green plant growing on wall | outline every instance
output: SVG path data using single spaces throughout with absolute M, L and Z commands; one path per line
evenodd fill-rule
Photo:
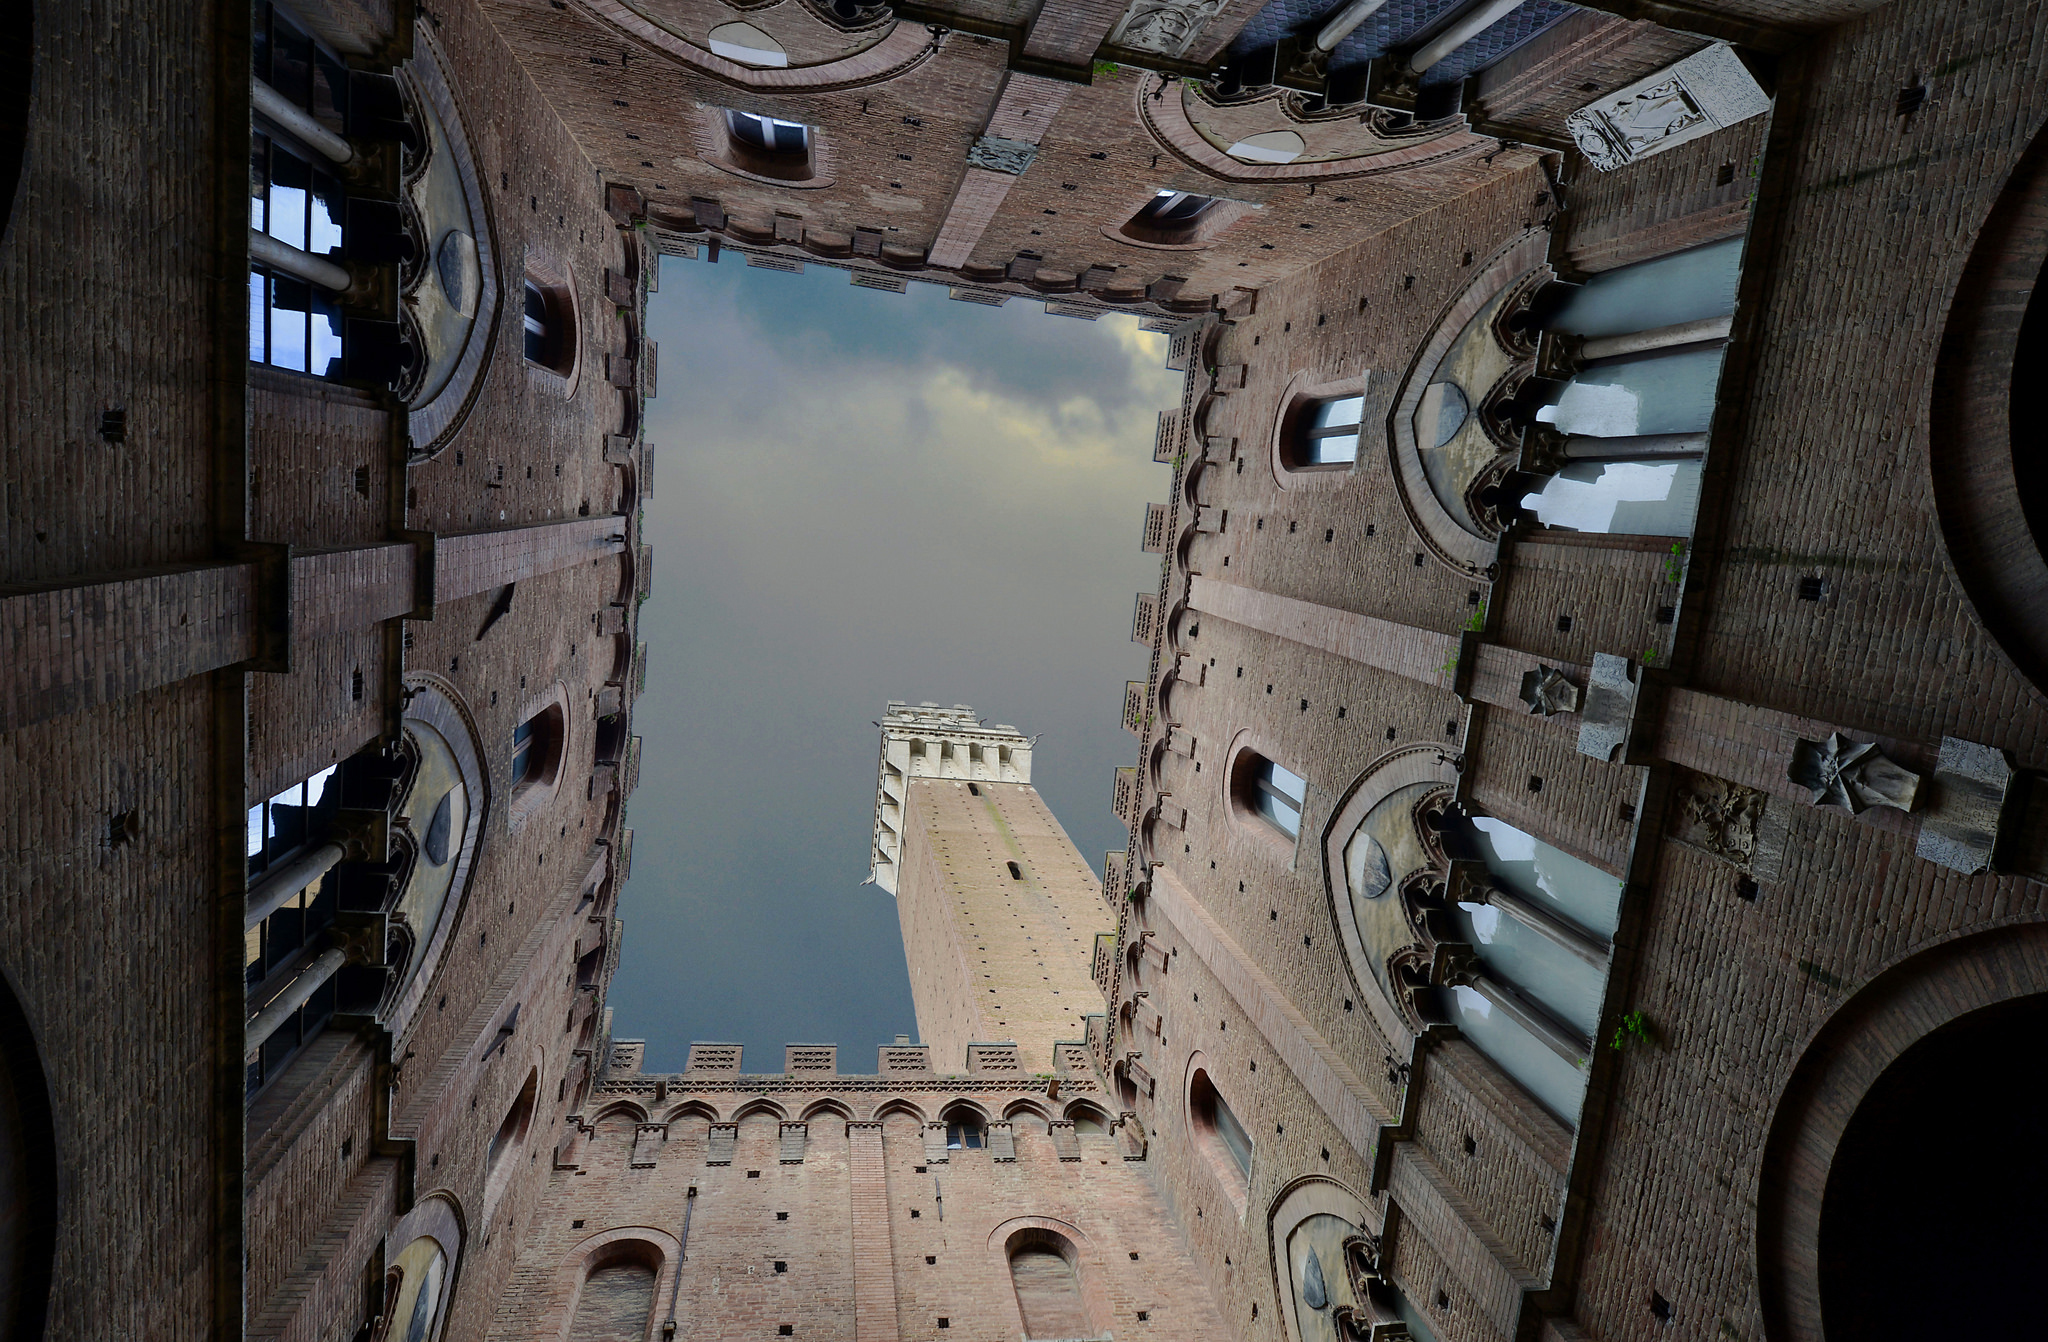
M 1608 1047 L 1615 1051 L 1622 1051 L 1633 1043 L 1651 1044 L 1655 1041 L 1654 1029 L 1644 1012 L 1638 1010 L 1623 1014 Z
M 1481 632 L 1484 627 L 1487 608 L 1486 604 L 1482 602 L 1469 616 L 1463 626 L 1467 632 Z
M 1653 647 L 1647 647 L 1642 651 L 1641 660 L 1646 666 L 1654 663 L 1658 655 L 1657 650 Z
M 1116 62 L 1100 60 L 1093 61 L 1092 71 L 1095 76 L 1106 78 L 1113 78 L 1117 75 L 1120 68 Z
M 1684 555 L 1683 542 L 1672 544 L 1669 557 L 1666 559 L 1664 572 L 1666 581 L 1675 585 L 1682 582 L 1684 575 L 1683 561 Z

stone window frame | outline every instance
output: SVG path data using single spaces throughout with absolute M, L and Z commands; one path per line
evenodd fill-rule
M 545 247 L 529 241 L 525 255 L 521 302 L 516 307 L 521 321 L 521 350 L 529 385 L 540 392 L 568 399 L 573 398 L 580 383 L 587 343 L 582 326 L 583 307 L 572 273 Z M 539 290 L 548 303 L 551 317 L 557 319 L 559 344 L 552 358 L 540 362 L 523 355 L 524 291 L 528 284 Z
M 506 778 L 510 804 L 506 807 L 508 828 L 516 833 L 531 815 L 545 806 L 559 794 L 577 732 L 566 685 L 558 681 L 529 698 L 519 714 L 515 725 L 522 726 L 552 713 L 555 721 L 549 726 L 545 772 L 536 777 L 514 778 L 510 772 L 511 733 L 507 734 Z
M 1115 223 L 1101 226 L 1101 235 L 1113 242 L 1152 251 L 1189 252 L 1204 250 L 1214 245 L 1221 236 L 1241 221 L 1264 208 L 1259 204 L 1217 196 L 1207 197 L 1212 203 L 1183 235 L 1165 236 L 1146 236 L 1152 231 L 1148 226 L 1138 224 L 1138 217 L 1161 193 L 1162 187 L 1146 187 L 1143 197 L 1126 197 Z M 1134 225 L 1141 231 L 1131 232 Z
M 1498 555 L 1499 542 L 1475 536 L 1452 516 L 1432 490 L 1413 431 L 1413 417 L 1440 364 L 1470 320 L 1496 298 L 1546 267 L 1550 233 L 1542 228 L 1509 242 L 1474 267 L 1470 278 L 1437 314 L 1398 382 L 1388 420 L 1387 446 L 1395 493 L 1415 533 L 1432 557 L 1464 578 L 1483 577 Z
M 1291 837 L 1251 807 L 1246 797 L 1247 763 L 1252 757 L 1286 767 L 1286 755 L 1253 728 L 1244 728 L 1233 734 L 1222 755 L 1227 767 L 1216 771 L 1222 809 L 1233 832 L 1259 845 L 1277 857 L 1284 857 L 1289 871 L 1294 869 L 1312 825 L 1309 810 L 1312 781 L 1305 775 L 1290 769 L 1305 780 L 1301 821 L 1296 834 Z
M 419 720 L 439 733 L 453 752 L 469 796 L 469 814 L 455 872 L 440 917 L 422 945 L 416 944 L 408 964 L 408 976 L 384 1014 L 384 1024 L 395 1037 L 402 1037 L 426 996 L 454 928 L 463 915 L 489 811 L 496 797 L 479 730 L 455 685 L 436 673 L 414 672 L 406 674 L 406 686 L 412 693 L 404 717 Z
M 700 159 L 724 172 L 754 182 L 785 189 L 810 190 L 829 188 L 837 182 L 834 170 L 836 159 L 832 138 L 818 125 L 800 116 L 787 116 L 765 105 L 733 106 L 699 102 L 693 132 Z M 728 117 L 734 114 L 762 116 L 804 125 L 807 131 L 807 157 L 803 176 L 788 176 L 760 170 L 769 165 L 759 158 L 758 152 L 738 144 L 729 130 Z
M 1303 418 L 1315 405 L 1354 395 L 1364 398 L 1371 384 L 1371 369 L 1362 368 L 1339 378 L 1323 380 L 1317 370 L 1299 370 L 1291 377 L 1275 404 L 1269 441 L 1268 466 L 1277 487 L 1283 491 L 1335 488 L 1363 470 L 1368 461 L 1369 404 L 1361 404 L 1358 452 L 1350 463 L 1292 465 L 1288 461 Z
M 1202 1050 L 1191 1052 L 1185 1065 L 1181 1097 L 1181 1118 L 1201 1165 L 1218 1191 L 1225 1196 L 1240 1223 L 1244 1221 L 1250 1205 L 1251 1180 L 1258 1161 L 1258 1140 L 1214 1081 L 1214 1071 Z M 1244 1130 L 1252 1149 L 1246 1165 L 1241 1171 L 1212 1118 L 1203 1117 L 1204 1102 L 1196 1087 L 1205 1086 L 1209 1094 L 1220 1101 Z
M 520 1087 L 515 1093 L 486 1149 L 483 1201 L 484 1217 L 488 1220 L 519 1169 L 518 1156 L 527 1150 L 536 1130 L 535 1118 L 540 1099 L 539 1081 L 545 1061 L 536 1048 Z M 507 1138 L 505 1130 L 510 1124 L 515 1130 Z M 506 1138 L 501 1146 L 499 1138 Z

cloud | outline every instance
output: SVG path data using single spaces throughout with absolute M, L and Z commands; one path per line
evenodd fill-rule
M 655 555 L 654 594 L 641 619 L 652 657 L 635 724 L 645 739 L 640 789 L 632 800 L 636 868 L 622 909 L 630 930 L 613 998 L 619 1033 L 649 1037 L 649 1067 L 679 1066 L 688 1038 L 739 1038 L 778 1057 L 783 1041 L 836 1038 L 854 1061 L 868 1045 L 913 1028 L 893 902 L 859 881 L 866 875 L 875 769 L 873 719 L 889 697 L 971 703 L 985 715 L 1042 735 L 1036 761 L 1039 789 L 1092 863 L 1122 836 L 1109 812 L 1110 769 L 1130 761 L 1131 739 L 1116 725 L 1123 679 L 1143 674 L 1144 651 L 1127 641 L 1132 592 L 1156 585 L 1159 561 L 1138 549 L 1144 499 L 1166 489 L 1167 471 L 1149 460 L 1158 410 L 1178 402 L 1179 377 L 1162 369 L 1166 341 L 1121 315 L 1090 324 L 1047 316 L 1019 299 L 999 310 L 951 301 L 930 285 L 898 297 L 851 289 L 837 271 L 797 275 L 669 261 L 650 309 L 650 335 L 661 344 L 663 396 L 649 405 L 648 436 L 658 444 L 657 488 L 642 523 Z

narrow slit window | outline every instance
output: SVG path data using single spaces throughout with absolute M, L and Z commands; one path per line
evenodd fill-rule
M 1306 784 L 1302 777 L 1264 757 L 1249 754 L 1246 761 L 1244 798 L 1250 809 L 1274 826 L 1291 839 L 1299 836 Z

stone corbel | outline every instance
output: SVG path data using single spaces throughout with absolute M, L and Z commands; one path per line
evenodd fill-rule
M 1992 869 L 2000 835 L 2017 792 L 2017 772 L 2007 751 L 1946 736 L 1942 741 L 1927 808 L 1917 840 L 1916 855 L 1960 873 L 1973 874 Z
M 1871 806 L 1887 806 L 1910 813 L 1915 807 L 1921 777 L 1890 760 L 1872 743 L 1855 743 L 1834 732 L 1825 742 L 1797 739 L 1786 772 L 1791 781 L 1810 790 L 1812 805 L 1838 808 L 1854 815 Z
M 1593 659 L 1590 682 L 1581 711 L 1582 718 L 1577 746 L 1579 753 L 1607 762 L 1626 762 L 1627 747 L 1632 733 L 1639 700 L 1640 672 L 1627 658 L 1605 653 L 1595 653 Z

